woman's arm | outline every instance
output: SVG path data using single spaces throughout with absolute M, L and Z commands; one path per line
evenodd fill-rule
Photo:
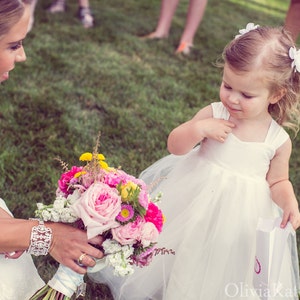
M 267 175 L 267 179 L 270 186 L 271 194 L 273 200 L 283 211 L 283 217 L 281 227 L 285 227 L 289 220 L 296 230 L 300 225 L 300 216 L 297 199 L 296 198 L 293 187 L 289 179 L 289 161 L 292 149 L 292 144 L 289 138 L 276 152 L 276 153 L 270 164 L 269 171 Z
M 213 118 L 213 114 L 211 105 L 209 105 L 200 110 L 192 119 L 180 125 L 172 130 L 168 138 L 168 151 L 173 154 L 178 155 L 182 155 L 187 153 L 191 150 L 200 142 L 205 138 L 211 138 L 216 140 L 220 142 L 224 142 L 227 137 L 228 133 L 230 133 L 235 125 L 231 122 L 226 120 Z
M 88 241 L 86 232 L 78 229 L 66 224 L 58 223 L 53 223 L 45 223 L 45 226 L 51 229 L 52 233 L 52 238 L 49 253 L 54 259 L 77 272 L 82 274 L 86 273 L 86 267 L 88 266 L 93 267 L 95 263 L 92 257 L 99 258 L 103 256 L 102 252 L 88 243 L 98 244 L 99 246 L 102 242 L 102 238 L 100 236 Z M 26 250 L 30 247 L 32 227 L 39 225 L 37 220 L 29 220 L 17 219 L 9 217 L 3 217 L 5 212 L 0 208 L 0 253 Z M 85 257 L 84 264 L 86 266 L 80 266 L 76 263 L 82 252 L 90 255 Z

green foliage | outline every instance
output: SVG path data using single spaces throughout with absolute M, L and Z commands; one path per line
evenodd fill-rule
M 218 101 L 218 90 L 221 78 L 219 69 L 214 66 L 224 47 L 249 21 L 262 25 L 282 25 L 289 1 L 271 0 L 223 0 L 210 0 L 203 20 L 196 35 L 194 52 L 188 57 L 178 57 L 173 55 L 183 30 L 188 0 L 180 1 L 172 26 L 169 39 L 142 41 L 137 37 L 153 30 L 159 14 L 160 0 L 141 1 L 121 0 L 108 1 L 90 0 L 96 23 L 93 29 L 85 30 L 77 18 L 77 1 L 68 1 L 67 13 L 52 15 L 45 11 L 52 1 L 44 0 L 38 3 L 34 27 L 25 41 L 25 49 L 28 57 L 25 63 L 17 65 L 9 81 L 4 83 L 1 88 L 0 138 L 0 182 L 2 189 L 1 197 L 5 199 L 16 217 L 32 217 L 36 208 L 36 202 L 50 203 L 53 199 L 61 167 L 55 158 L 59 157 L 70 165 L 77 164 L 79 155 L 87 151 L 92 152 L 99 130 L 102 134 L 99 152 L 104 154 L 110 166 L 121 166 L 127 172 L 137 176 L 142 170 L 166 154 L 166 139 L 171 129 L 194 115 L 200 108 L 214 100 Z M 296 195 L 300 195 L 300 181 L 297 171 L 300 167 L 299 152 L 299 138 L 294 139 L 294 150 L 291 162 L 291 178 L 295 186 Z M 49 279 L 58 265 L 49 257 L 35 260 L 44 280 Z M 89 282 L 87 299 L 112 299 L 106 287 Z

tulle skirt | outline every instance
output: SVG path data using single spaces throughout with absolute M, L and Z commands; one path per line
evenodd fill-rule
M 148 299 L 157 300 L 208 300 L 243 299 L 260 300 L 259 294 L 254 290 L 252 282 L 254 269 L 256 242 L 256 228 L 259 217 L 272 218 L 280 215 L 280 209 L 271 201 L 269 188 L 265 179 L 249 177 L 245 174 L 239 174 L 199 158 L 197 149 L 184 156 L 179 156 L 170 155 L 160 160 L 143 172 L 140 177 L 147 183 L 154 185 L 153 195 L 160 191 L 163 193 L 161 206 L 166 218 L 165 225 L 157 246 L 160 249 L 149 266 L 142 268 L 137 268 L 133 275 L 123 278 L 113 276 L 111 270 L 107 268 L 92 276 L 93 280 L 108 284 L 111 289 L 115 299 L 130 300 L 144 300 Z M 289 293 L 277 299 L 297 299 L 298 277 L 298 265 L 296 245 L 295 241 L 291 241 L 291 250 L 285 259 L 280 280 L 283 286 Z

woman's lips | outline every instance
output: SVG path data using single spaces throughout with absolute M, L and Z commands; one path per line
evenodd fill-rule
M 2 81 L 4 81 L 8 79 L 9 77 L 9 72 L 4 72 L 6 73 L 3 73 L 1 77 L 2 77 L 1 80 Z

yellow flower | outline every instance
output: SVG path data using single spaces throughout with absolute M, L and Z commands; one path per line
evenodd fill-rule
M 102 154 L 98 154 L 98 157 L 97 157 L 99 161 L 101 161 L 105 160 L 105 156 Z
M 105 169 L 109 169 L 109 167 L 107 163 L 105 161 L 104 163 L 105 157 L 103 154 L 97 154 L 97 155 L 96 159 L 98 160 L 101 167 L 101 168 Z M 89 152 L 86 152 L 82 154 L 79 159 L 81 161 L 92 161 L 93 159 L 93 154 Z
M 128 182 L 124 185 L 122 185 L 121 190 L 121 198 L 126 201 L 126 200 L 130 200 L 128 198 L 132 192 L 136 190 L 137 188 L 137 184 L 134 183 L 130 181 Z
M 82 171 L 80 172 L 75 173 L 74 178 L 77 178 L 87 173 L 84 171 Z
M 79 160 L 82 161 L 91 161 L 93 156 L 92 153 L 88 152 L 85 152 L 87 153 L 83 153 L 80 157 Z
M 107 163 L 101 160 L 99 162 L 100 166 L 104 169 L 109 169 L 109 167 Z
M 166 218 L 164 214 L 162 214 L 163 222 L 164 224 L 166 222 Z

